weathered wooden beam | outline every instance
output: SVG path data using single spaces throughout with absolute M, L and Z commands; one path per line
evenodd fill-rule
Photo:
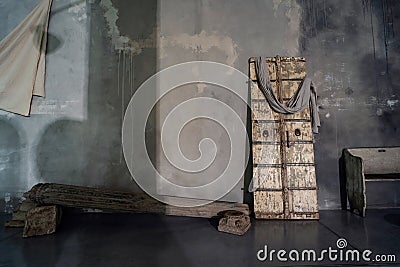
M 23 228 L 25 225 L 25 221 L 27 212 L 31 209 L 37 207 L 37 204 L 28 199 L 26 199 L 22 201 L 22 202 L 13 213 L 12 215 L 12 219 L 10 221 L 6 221 L 4 225 L 5 227 L 16 228 Z
M 78 186 L 48 183 L 36 185 L 29 191 L 24 194 L 25 197 L 36 203 L 43 205 L 58 205 L 66 207 L 84 208 L 88 208 L 126 212 L 149 213 L 179 216 L 201 217 L 210 218 L 218 215 L 221 211 L 228 210 L 237 210 L 249 216 L 249 209 L 247 204 L 224 202 L 214 202 L 203 206 L 195 207 L 179 207 L 167 205 L 152 198 L 146 194 L 142 193 L 138 193 L 124 192 L 102 189 Z
M 9 220 L 4 223 L 4 226 L 10 228 L 23 228 L 25 225 L 25 220 Z

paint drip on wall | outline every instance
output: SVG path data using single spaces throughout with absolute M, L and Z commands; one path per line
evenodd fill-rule
M 170 35 L 160 36 L 160 29 L 156 26 L 150 35 L 142 39 L 133 40 L 127 36 L 122 34 L 117 24 L 119 17 L 118 10 L 113 5 L 111 0 L 102 0 L 100 4 L 104 11 L 104 15 L 108 28 L 108 35 L 115 50 L 119 51 L 123 53 L 127 52 L 131 52 L 133 56 L 141 53 L 144 48 L 159 48 L 159 55 L 160 59 L 164 58 L 168 56 L 167 47 L 177 47 L 197 53 L 206 53 L 212 48 L 216 48 L 226 55 L 226 64 L 233 66 L 238 58 L 238 46 L 229 36 L 221 35 L 216 32 L 209 33 L 205 31 L 202 31 L 198 34 L 191 35 L 186 33 L 181 33 L 174 35 Z

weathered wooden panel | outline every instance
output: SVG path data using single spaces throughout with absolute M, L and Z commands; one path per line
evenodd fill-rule
M 270 80 L 276 80 L 276 65 L 274 64 L 268 64 L 267 66 L 269 73 Z M 257 79 L 255 69 L 255 65 L 254 60 L 252 61 L 250 61 L 250 79 L 254 81 L 258 80 Z
M 265 97 L 261 90 L 259 88 L 257 82 L 253 81 L 250 81 L 251 85 L 251 100 L 254 101 L 261 101 L 259 100 L 265 101 Z M 278 94 L 276 82 L 271 82 L 272 88 L 273 88 L 273 92 L 277 95 Z
M 276 140 L 279 136 L 279 125 L 278 123 L 270 122 L 254 122 L 252 126 L 253 136 L 253 142 L 275 142 Z
M 293 114 L 286 114 L 284 118 L 286 120 L 305 120 L 310 121 L 311 119 L 310 110 L 308 107 L 303 110 L 297 113 Z
M 9 220 L 4 223 L 4 226 L 8 228 L 23 228 L 25 225 L 25 220 Z
M 251 224 L 249 216 L 244 214 L 241 212 L 228 210 L 228 211 L 223 212 L 223 217 L 219 220 L 218 231 L 232 234 L 241 235 L 245 234 L 250 227 Z
M 284 206 L 283 195 L 281 191 L 257 191 L 253 193 L 255 197 L 254 207 L 254 211 L 256 215 L 278 214 L 282 214 L 284 210 L 283 208 Z
M 258 86 L 254 66 L 254 58 L 250 58 L 250 77 L 254 80 L 251 84 L 253 153 L 253 182 L 258 191 L 254 192 L 254 209 L 256 218 L 271 219 L 319 219 L 314 161 L 313 140 L 310 111 L 309 107 L 302 111 L 294 114 L 282 114 L 272 111 L 264 96 Z M 271 84 L 274 92 L 282 103 L 286 104 L 287 100 L 292 97 L 301 85 L 302 80 L 306 75 L 305 58 L 275 57 L 266 59 L 270 76 Z M 276 71 L 275 76 L 270 72 Z
M 285 62 L 281 62 L 281 78 L 284 79 L 303 79 L 306 75 L 306 62 L 302 61 L 283 61 Z
M 34 208 L 37 207 L 37 204 L 33 202 L 28 199 L 24 199 L 21 203 L 12 214 L 12 220 L 8 221 L 5 222 L 5 227 L 24 227 L 25 223 L 26 215 L 29 210 Z
M 288 183 L 289 188 L 316 188 L 315 170 L 315 166 L 287 166 L 287 174 L 289 185 Z
M 381 174 L 400 173 L 400 147 L 376 147 L 374 148 L 351 148 L 347 149 L 349 153 L 362 159 L 364 168 L 364 174 Z
M 281 56 L 280 59 L 281 62 L 306 62 L 306 59 L 303 57 L 289 57 Z M 273 59 L 275 59 L 274 57 Z
M 298 122 L 285 122 L 285 129 L 283 130 L 287 131 L 289 139 L 289 142 L 302 141 L 310 141 L 310 143 L 313 139 L 313 136 L 312 127 L 310 123 Z
M 304 59 L 298 58 L 287 58 L 285 59 L 281 58 L 281 79 L 303 79 L 306 75 L 306 63 Z M 266 61 L 269 73 L 270 80 L 276 80 L 276 59 L 267 58 Z M 255 65 L 255 58 L 250 58 L 249 62 L 250 70 L 250 79 L 254 81 L 258 80 L 256 79 Z
M 306 61 L 305 57 L 290 57 L 282 56 L 278 56 L 281 62 L 285 62 L 289 61 L 291 62 L 295 61 L 306 62 Z M 266 62 L 276 62 L 276 57 L 266 57 Z M 255 61 L 256 59 L 256 57 L 250 57 L 249 60 L 250 63 Z
M 315 162 L 314 161 L 313 144 L 299 144 L 295 143 L 295 144 L 290 145 L 290 147 L 286 147 L 287 163 L 307 163 L 311 164 Z
M 400 179 L 400 147 L 376 147 L 374 148 L 349 148 L 343 150 L 343 156 L 345 165 L 346 185 L 347 194 L 350 206 L 350 211 L 358 210 L 360 216 L 365 217 L 366 207 L 367 204 L 366 199 L 366 182 L 372 181 L 377 182 L 398 182 Z M 376 182 L 375 185 L 379 185 Z
M 287 99 L 291 98 L 301 85 L 301 81 L 299 80 L 283 80 L 282 83 L 282 98 Z M 251 99 L 254 100 L 265 100 L 265 97 L 261 90 L 258 87 L 258 86 L 257 82 L 253 81 L 251 81 L 251 89 L 252 87 L 251 94 Z M 275 95 L 278 95 L 277 84 L 277 82 L 273 81 L 271 83 L 273 91 Z
M 355 156 L 350 153 L 348 149 L 343 149 L 343 155 L 345 163 L 346 186 L 347 194 L 350 206 L 350 211 L 358 210 L 360 216 L 365 217 L 366 203 L 366 194 L 365 179 L 363 171 L 363 162 L 361 157 Z
M 253 144 L 252 149 L 253 147 L 253 164 L 279 164 L 281 163 L 280 154 L 280 145 L 271 145 L 257 144 Z
M 247 204 L 216 201 L 206 205 L 195 207 L 180 207 L 168 205 L 160 202 L 144 193 L 137 193 L 116 191 L 104 189 L 68 185 L 48 183 L 36 185 L 29 191 L 24 194 L 24 197 L 38 204 L 50 204 L 68 207 L 85 208 L 89 208 L 127 212 L 150 213 L 179 216 L 185 216 L 211 218 L 218 215 L 219 212 L 226 210 L 235 210 L 240 211 L 248 215 L 249 209 Z
M 289 206 L 294 213 L 313 213 L 318 212 L 317 194 L 316 190 L 290 190 L 289 193 Z
M 299 88 L 300 87 L 302 82 L 299 80 L 293 80 L 295 81 L 289 80 L 283 80 L 282 83 L 282 91 L 281 91 L 283 100 L 284 99 L 288 99 L 292 97 Z
M 319 219 L 319 215 L 318 210 L 317 212 L 307 213 L 290 213 L 288 217 L 289 219 L 294 220 L 317 220 Z
M 253 120 L 279 120 L 280 116 L 280 114 L 275 112 L 271 112 L 271 108 L 269 106 L 267 102 L 263 102 L 259 101 L 261 102 L 253 102 L 251 103 L 252 111 L 252 116 Z M 310 110 L 311 109 L 307 108 L 302 111 L 294 114 L 289 114 L 285 115 L 285 119 L 288 120 L 310 120 L 311 116 L 310 115 Z
M 281 170 L 281 168 L 271 167 L 254 167 L 253 170 L 253 183 L 255 183 L 256 187 L 260 189 L 282 189 Z

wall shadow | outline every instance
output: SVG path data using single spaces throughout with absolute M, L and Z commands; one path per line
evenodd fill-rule
M 66 119 L 61 119 L 47 126 L 40 138 L 37 148 L 37 165 L 41 181 L 94 186 L 118 190 L 141 191 L 133 181 L 126 165 L 122 151 L 121 136 L 122 123 L 125 110 L 132 95 L 143 81 L 155 73 L 157 68 L 157 47 L 142 47 L 140 53 L 133 53 L 123 50 L 117 50 L 111 32 L 113 26 L 117 26 L 120 36 L 125 36 L 135 42 L 140 42 L 151 34 L 157 25 L 157 1 L 125 1 L 119 0 L 111 1 L 111 6 L 105 6 L 99 0 L 87 3 L 88 9 L 87 17 L 90 18 L 88 51 L 89 57 L 89 69 L 87 107 L 87 120 L 82 122 Z M 147 140 L 149 153 L 155 156 L 155 134 L 154 127 L 155 121 L 154 116 L 148 122 Z M 109 13 L 116 10 L 119 19 L 114 21 L 115 25 L 110 25 Z M 48 39 L 48 47 L 57 47 L 55 39 Z
M 15 126 L 8 121 L 0 118 L 0 183 L 1 187 L 0 204 L 1 211 L 10 212 L 12 211 L 18 202 L 16 194 L 22 190 L 20 189 L 26 187 L 26 180 L 21 170 L 22 162 L 22 153 L 24 153 L 24 146 L 23 141 L 18 130 Z
M 137 192 L 142 191 L 133 181 L 124 159 L 122 148 L 121 131 L 124 114 L 131 97 L 142 83 L 148 78 L 156 73 L 158 61 L 157 52 L 157 40 L 153 40 L 152 44 L 145 43 L 157 27 L 158 0 L 135 1 L 123 0 L 104 1 L 96 0 L 89 3 L 87 15 L 90 19 L 89 36 L 90 43 L 88 48 L 89 60 L 89 69 L 87 107 L 87 120 L 81 122 L 67 119 L 59 120 L 51 124 L 44 130 L 37 147 L 37 165 L 42 182 L 55 182 L 111 189 L 125 191 Z M 134 220 L 117 222 L 122 215 L 110 214 L 106 216 L 97 216 L 102 219 L 97 222 L 97 226 L 82 229 L 76 225 L 78 232 L 83 230 L 84 234 L 76 236 L 74 243 L 84 247 L 87 242 L 87 236 L 91 236 L 93 240 L 101 239 L 105 236 L 99 234 L 97 227 L 106 224 L 118 226 L 110 228 L 110 234 L 122 237 L 126 234 L 121 225 L 145 230 L 147 226 L 134 224 Z M 174 237 L 170 234 L 162 216 L 154 216 L 150 224 L 167 229 L 157 240 L 157 252 L 146 260 L 147 265 L 160 264 L 162 251 L 177 247 Z M 151 158 L 155 158 L 156 131 L 154 111 L 146 124 L 146 144 Z M 144 45 L 133 52 L 128 49 L 117 49 L 115 34 L 129 38 L 127 45 L 141 43 Z M 92 260 L 90 256 L 82 255 L 74 261 L 84 265 Z M 105 255 L 109 252 L 109 246 L 99 246 L 96 252 Z M 181 255 L 179 261 L 186 264 L 186 257 Z M 116 242 L 123 239 L 118 238 L 109 241 Z M 57 244 L 62 254 L 62 244 Z M 112 16 L 116 13 L 117 17 L 116 22 Z M 129 251 L 119 251 L 119 253 L 125 254 Z M 156 88 L 154 88 L 154 98 L 156 95 Z M 119 32 L 115 32 L 116 26 Z M 134 217 L 139 215 L 129 215 Z M 130 250 L 128 244 L 126 248 Z

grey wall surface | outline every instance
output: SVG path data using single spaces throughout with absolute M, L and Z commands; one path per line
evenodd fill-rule
M 400 146 L 399 129 L 400 120 L 399 95 L 400 79 L 397 75 L 400 65 L 398 29 L 400 2 L 387 0 L 339 1 L 333 0 L 311 1 L 300 0 L 266 1 L 259 0 L 243 1 L 234 0 L 192 1 L 175 0 L 171 1 L 85 0 L 54 1 L 49 28 L 50 37 L 48 45 L 46 85 L 46 98 L 33 100 L 32 115 L 28 118 L 4 112 L 0 112 L 0 192 L 1 210 L 10 211 L 23 192 L 37 182 L 47 181 L 134 191 L 140 190 L 132 181 L 123 157 L 121 143 L 121 128 L 124 112 L 131 96 L 140 85 L 158 70 L 177 63 L 194 60 L 208 60 L 228 64 L 248 74 L 248 57 L 281 55 L 306 57 L 308 73 L 318 88 L 322 123 L 320 134 L 316 136 L 315 153 L 319 191 L 319 204 L 322 209 L 335 209 L 340 207 L 339 158 L 343 147 Z M 6 36 L 32 9 L 39 0 L 2 0 L 0 4 L 0 38 Z M 372 185 L 368 187 L 368 203 L 376 205 L 398 205 L 400 187 L 392 185 Z M 188 95 L 177 94 L 168 96 L 178 102 L 191 94 L 202 94 L 224 100 L 231 99 L 229 95 L 214 87 L 181 87 Z M 148 149 L 153 160 L 157 161 L 157 120 L 154 113 L 150 118 L 146 129 Z M 187 134 L 184 140 L 190 146 L 197 138 Z M 245 120 L 245 115 L 240 103 L 232 100 L 231 104 L 241 111 Z M 245 181 L 251 180 L 251 172 L 247 171 Z M 188 148 L 188 155 L 194 152 Z
M 51 20 L 48 31 L 48 39 L 46 79 L 46 98 L 34 98 L 32 102 L 32 114 L 29 118 L 1 111 L 0 112 L 0 137 L 2 144 L 0 148 L 0 187 L 2 204 L 6 206 L 6 211 L 10 211 L 15 203 L 21 196 L 22 192 L 38 182 L 45 181 L 50 178 L 56 181 L 72 181 L 71 172 L 76 172 L 83 163 L 75 164 L 71 160 L 73 155 L 69 155 L 67 149 L 79 141 L 79 132 L 68 132 L 59 127 L 58 134 L 49 138 L 46 134 L 53 125 L 65 120 L 70 120 L 78 123 L 86 120 L 87 116 L 88 56 L 89 40 L 88 36 L 89 28 L 89 22 L 87 14 L 87 3 L 83 1 L 72 1 L 53 1 Z M 22 1 L 5 0 L 0 2 L 1 23 L 0 34 L 1 39 L 13 30 L 29 13 L 40 0 Z M 52 153 L 47 153 L 43 143 L 50 143 Z M 77 139 L 65 139 L 67 135 L 77 137 Z M 68 168 L 75 171 L 64 172 Z
M 375 0 L 364 1 L 297 1 L 302 9 L 300 53 L 308 59 L 308 72 L 318 88 L 319 95 L 320 113 L 322 121 L 321 134 L 316 136 L 315 152 L 317 168 L 318 184 L 320 188 L 319 203 L 321 207 L 334 208 L 338 206 L 339 175 L 338 160 L 343 148 L 348 147 L 400 146 L 400 107 L 399 98 L 400 92 L 399 63 L 399 17 L 400 5 L 399 1 Z M 367 204 L 375 206 L 399 206 L 399 183 L 367 183 Z

